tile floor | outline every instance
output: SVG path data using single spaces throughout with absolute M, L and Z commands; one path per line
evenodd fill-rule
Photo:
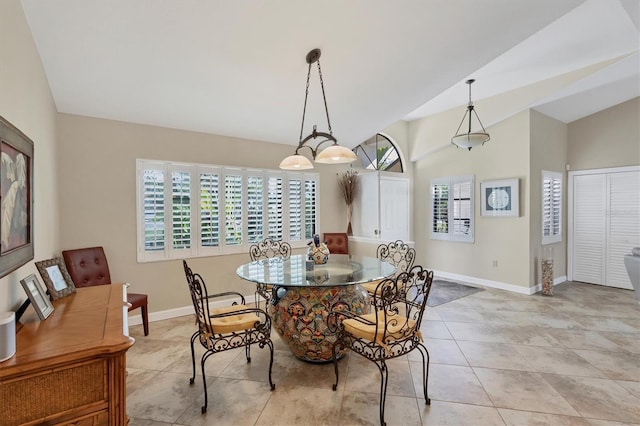
M 387 425 L 590 425 L 594 426 L 640 424 L 640 308 L 631 291 L 578 283 L 565 283 L 555 287 L 553 297 L 529 296 L 491 289 L 427 310 L 422 330 L 431 358 L 429 382 L 430 406 L 425 405 L 419 389 L 419 353 L 391 361 L 386 411 Z M 270 393 L 267 382 L 268 349 L 252 349 L 252 362 L 247 364 L 242 349 L 216 354 L 207 361 L 209 396 L 208 412 L 202 416 L 203 389 L 199 369 L 194 387 L 187 382 L 191 374 L 189 339 L 194 329 L 192 317 L 187 316 L 150 324 L 150 336 L 144 338 L 140 325 L 130 329 L 137 342 L 128 352 L 127 409 L 133 426 L 172 425 L 378 425 L 379 372 L 373 364 L 354 354 L 340 361 L 340 382 L 337 392 L 331 389 L 334 378 L 332 365 L 309 364 L 294 358 L 274 331 L 275 348 L 273 377 L 277 389 Z

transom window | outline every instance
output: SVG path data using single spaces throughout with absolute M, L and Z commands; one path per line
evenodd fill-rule
M 474 242 L 474 176 L 463 176 L 461 177 L 448 177 L 433 179 L 431 183 L 431 199 L 432 203 L 431 216 L 431 238 L 463 242 Z
M 198 164 L 177 163 L 148 160 L 137 160 L 137 228 L 138 262 L 239 253 L 247 251 L 250 245 L 268 237 L 289 242 L 294 247 L 304 247 L 316 231 L 319 222 L 318 195 L 318 174 L 248 169 Z
M 377 134 L 359 145 L 353 150 L 359 158 L 364 169 L 388 171 L 403 173 L 403 165 L 398 151 L 390 139 L 381 134 Z

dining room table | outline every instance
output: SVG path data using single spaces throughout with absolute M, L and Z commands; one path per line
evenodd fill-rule
M 268 312 L 272 319 L 273 326 L 296 357 L 302 360 L 317 363 L 328 362 L 332 360 L 333 345 L 336 339 L 327 322 L 330 311 L 345 310 L 361 315 L 369 313 L 371 308 L 368 294 L 361 284 L 384 279 L 395 274 L 396 268 L 391 264 L 373 257 L 341 254 L 331 254 L 325 264 L 308 264 L 306 255 L 299 254 L 286 259 L 276 257 L 254 261 L 239 266 L 236 271 L 237 275 L 245 280 L 264 285 L 270 286 L 272 296 L 268 304 Z M 340 349 L 336 355 L 341 359 L 347 351 Z

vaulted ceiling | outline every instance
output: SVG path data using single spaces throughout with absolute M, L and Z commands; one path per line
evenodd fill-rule
M 474 77 L 473 101 L 504 95 L 506 104 L 527 89 L 527 100 L 506 105 L 506 115 L 517 113 L 517 109 L 533 108 L 567 123 L 640 95 L 639 23 L 640 3 L 636 0 L 415 0 L 396 2 L 385 0 L 328 0 L 317 2 L 294 0 L 236 1 L 208 0 L 21 0 L 59 112 L 289 144 L 298 143 L 307 71 L 306 55 L 313 47 L 322 49 L 321 63 L 333 133 L 343 145 L 353 147 L 398 120 L 413 120 L 465 105 L 469 95 L 464 80 Z M 305 134 L 315 122 L 320 130 L 327 130 L 318 79 L 315 70 L 310 83 Z M 563 81 L 552 89 L 535 91 L 536 85 L 551 81 Z

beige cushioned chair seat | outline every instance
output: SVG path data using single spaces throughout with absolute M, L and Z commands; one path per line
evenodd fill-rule
M 371 341 L 383 346 L 392 341 L 408 337 L 412 333 L 407 334 L 407 330 L 415 329 L 417 323 L 413 320 L 404 318 L 404 317 L 395 315 L 387 319 L 386 327 L 379 327 L 377 335 L 375 337 L 376 329 L 376 313 L 365 314 L 359 317 L 373 324 L 366 324 L 352 318 L 344 320 L 343 324 L 345 331 L 357 337 Z M 381 325 L 385 322 L 384 312 L 377 311 L 378 321 Z M 387 329 L 386 338 L 386 342 L 382 342 L 385 328 Z
M 361 284 L 361 285 L 369 294 L 373 295 L 376 291 L 376 289 L 379 284 L 382 280 L 375 280 L 377 281 L 373 281 Z
M 211 322 L 214 334 L 222 334 L 243 331 L 249 329 L 254 328 L 255 324 L 259 319 L 254 313 L 243 313 L 236 315 L 232 315 L 221 317 L 214 317 L 217 315 L 224 314 L 241 310 L 246 309 L 246 306 L 242 305 L 235 305 L 235 306 L 213 309 L 211 311 Z

